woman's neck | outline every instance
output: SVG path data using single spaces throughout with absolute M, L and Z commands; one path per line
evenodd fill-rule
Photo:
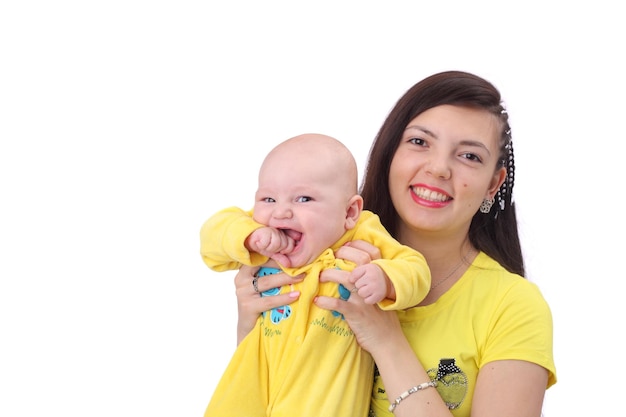
M 400 242 L 417 250 L 424 256 L 430 269 L 432 278 L 431 285 L 432 290 L 421 305 L 430 304 L 434 302 L 454 284 L 463 274 L 478 252 L 470 242 L 467 232 L 454 235 L 442 236 L 438 234 L 418 233 L 412 232 L 408 234 L 400 234 Z
M 442 263 L 446 265 L 458 258 L 459 255 L 466 253 L 471 246 L 469 241 L 468 230 L 453 234 L 443 235 L 440 233 L 416 232 L 408 229 L 408 231 L 400 231 L 398 239 L 402 244 L 409 246 L 418 251 L 424 256 L 431 267 L 435 267 Z

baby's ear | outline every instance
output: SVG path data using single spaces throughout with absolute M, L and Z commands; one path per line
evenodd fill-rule
M 349 200 L 346 212 L 346 216 L 345 227 L 347 231 L 354 228 L 358 220 L 363 209 L 363 198 L 359 195 L 355 195 Z

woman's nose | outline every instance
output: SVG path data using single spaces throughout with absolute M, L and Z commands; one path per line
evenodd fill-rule
M 446 156 L 442 156 L 432 155 L 428 162 L 427 167 L 427 172 L 433 176 L 439 178 L 447 179 L 450 178 L 450 173 L 451 173 L 449 160 Z

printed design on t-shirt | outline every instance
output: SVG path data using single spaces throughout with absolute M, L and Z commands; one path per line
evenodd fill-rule
M 441 359 L 437 368 L 430 368 L 427 372 L 431 380 L 437 382 L 437 390 L 444 401 L 450 410 L 456 409 L 460 407 L 467 393 L 468 387 L 467 376 L 456 364 L 454 358 Z
M 272 308 L 269 312 L 271 323 L 277 324 L 286 319 L 291 315 L 292 310 L 289 305 Z M 281 270 L 276 268 L 262 267 L 257 274 L 258 277 L 261 277 L 278 273 L 282 272 Z M 280 287 L 277 287 L 261 292 L 261 297 L 268 296 L 272 296 L 276 295 L 280 293 Z M 267 312 L 263 312 L 262 315 L 265 319 Z
M 440 359 L 438 367 L 429 369 L 427 373 L 431 381 L 437 381 L 436 389 L 447 406 L 451 410 L 459 408 L 462 404 L 467 393 L 468 387 L 467 376 L 456 364 L 453 358 Z M 386 393 L 377 367 L 375 366 L 374 372 L 373 397 L 377 399 L 387 399 Z

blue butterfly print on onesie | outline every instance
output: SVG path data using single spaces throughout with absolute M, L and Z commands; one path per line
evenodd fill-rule
M 345 301 L 349 299 L 351 294 L 350 292 L 346 287 L 341 284 L 339 284 L 339 288 L 338 289 L 340 298 Z M 336 311 L 332 311 L 333 316 L 337 317 L 341 317 L 343 321 L 345 319 L 344 316 L 340 312 Z
M 274 308 L 270 311 L 270 319 L 272 323 L 277 324 L 283 320 L 288 318 L 291 314 L 292 310 L 289 305 L 285 305 L 280 307 Z M 261 267 L 256 275 L 259 277 L 280 273 L 282 272 L 279 268 Z M 276 295 L 280 293 L 280 288 L 278 287 L 261 292 L 261 296 L 271 296 Z M 267 312 L 264 312 L 262 314 L 264 318 Z

